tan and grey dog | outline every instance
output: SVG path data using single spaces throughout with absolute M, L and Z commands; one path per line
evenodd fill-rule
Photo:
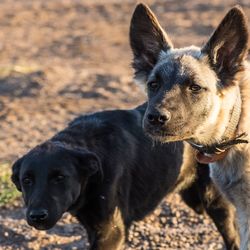
M 155 16 L 147 6 L 139 4 L 136 8 L 131 21 L 130 34 L 130 41 L 134 56 L 133 66 L 135 70 L 135 79 L 146 85 L 149 100 L 143 123 L 144 129 L 153 139 L 165 142 L 183 140 L 196 149 L 198 162 L 210 163 L 211 177 L 225 195 L 236 207 L 241 237 L 241 250 L 250 249 L 250 149 L 248 144 L 250 132 L 250 77 L 246 59 L 248 52 L 248 44 L 249 34 L 247 26 L 247 20 L 241 8 L 237 6 L 232 8 L 226 15 L 206 44 L 201 48 L 192 46 L 179 49 L 175 49 L 169 38 L 158 22 Z

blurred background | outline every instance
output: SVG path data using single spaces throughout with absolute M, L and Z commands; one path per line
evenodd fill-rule
M 121 108 L 132 108 L 146 100 L 143 92 L 133 81 L 133 72 L 131 66 L 132 55 L 129 47 L 128 32 L 130 20 L 137 1 L 125 0 L 7 0 L 0 0 L 0 7 L 0 249 L 87 249 L 85 230 L 69 215 L 65 215 L 55 228 L 46 232 L 35 231 L 25 223 L 20 195 L 9 181 L 11 163 L 34 146 L 47 139 L 65 126 L 73 118 L 80 114 L 106 109 Z M 211 222 L 205 216 L 197 216 L 181 202 L 178 196 L 174 195 L 167 198 L 153 215 L 132 226 L 127 249 L 134 250 L 201 249 L 214 250 L 222 248 L 222 241 Z M 161 24 L 166 30 L 177 47 L 194 44 L 200 46 L 205 43 L 211 33 L 219 23 L 228 9 L 237 3 L 242 6 L 247 16 L 250 17 L 250 0 L 235 1 L 231 0 L 165 0 L 149 1 L 143 1 L 148 4 L 156 14 Z

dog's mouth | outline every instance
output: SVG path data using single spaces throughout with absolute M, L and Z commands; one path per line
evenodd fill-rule
M 144 128 L 144 132 L 154 141 L 158 141 L 164 143 L 180 141 L 186 140 L 191 138 L 192 137 L 192 133 L 189 131 L 185 131 L 184 127 L 186 126 L 182 125 L 179 125 L 179 126 L 172 129 L 172 127 L 170 131 L 170 129 L 163 128 L 165 127 L 160 128 L 145 126 Z
M 55 222 L 53 221 L 54 222 L 50 221 L 36 222 L 34 222 L 32 220 L 32 222 L 28 220 L 28 224 L 38 230 L 48 230 L 55 226 L 57 222 L 56 220 Z
M 38 230 L 47 230 L 51 229 L 54 225 L 50 226 L 45 224 L 34 224 L 33 227 Z
M 163 127 L 161 128 L 154 127 L 144 126 L 144 130 L 147 135 L 154 139 L 162 141 L 164 140 L 165 142 L 168 141 L 177 140 L 175 141 L 181 140 L 184 138 L 179 135 L 181 135 L 184 133 L 178 133 L 176 132 L 180 130 L 184 127 L 182 126 L 178 126 L 178 128 L 172 129 L 171 130 L 171 131 Z
M 174 141 L 179 141 L 184 139 L 180 137 L 181 136 L 175 134 L 162 131 L 154 131 L 150 130 L 150 131 L 145 130 L 145 132 L 151 139 L 155 141 L 159 141 L 163 143 Z

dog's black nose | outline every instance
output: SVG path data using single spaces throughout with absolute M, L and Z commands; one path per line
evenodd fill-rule
M 153 125 L 164 125 L 169 119 L 170 121 L 170 114 L 163 115 L 158 112 L 153 112 L 155 113 L 150 113 L 147 115 L 147 119 L 150 124 Z
M 45 209 L 38 209 L 34 210 L 31 210 L 29 214 L 30 219 L 33 221 L 43 221 L 47 219 L 48 215 L 48 211 Z

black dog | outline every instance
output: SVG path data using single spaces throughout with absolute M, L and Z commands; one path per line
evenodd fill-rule
M 153 211 L 166 194 L 178 187 L 183 189 L 182 194 L 185 201 L 198 212 L 202 212 L 204 208 L 215 222 L 224 239 L 228 249 L 237 249 L 237 234 L 234 227 L 234 215 L 226 202 L 219 195 L 210 181 L 208 168 L 205 164 L 199 171 L 205 172 L 200 175 L 196 171 L 195 161 L 190 160 L 190 165 L 183 166 L 183 156 L 188 157 L 183 144 L 179 142 L 163 145 L 157 144 L 153 145 L 151 140 L 145 136 L 141 127 L 142 120 L 146 107 L 146 103 L 133 110 L 122 110 L 106 111 L 80 117 L 73 121 L 67 128 L 56 135 L 51 139 L 33 149 L 14 164 L 12 179 L 16 186 L 22 193 L 27 209 L 27 220 L 30 225 L 41 230 L 52 228 L 66 211 L 71 212 L 85 227 L 88 233 L 91 249 L 114 250 L 123 249 L 128 229 L 133 221 L 140 220 Z

